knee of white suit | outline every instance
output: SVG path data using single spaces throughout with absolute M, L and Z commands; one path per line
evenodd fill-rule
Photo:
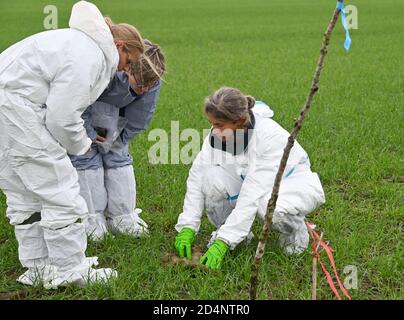
M 222 225 L 235 207 L 242 184 L 242 180 L 232 176 L 219 166 L 214 166 L 206 170 L 203 178 L 202 189 L 205 199 L 205 208 L 207 216 L 211 223 L 218 227 Z
M 0 187 L 2 187 L 7 197 L 7 215 L 12 225 L 18 225 L 22 223 L 36 212 L 41 212 L 42 219 L 41 226 L 55 229 L 67 226 L 79 219 L 84 219 L 88 211 L 86 203 L 80 195 L 80 188 L 77 179 L 76 171 L 65 163 L 61 164 L 57 170 L 53 170 L 52 166 L 42 168 L 39 164 L 35 166 L 24 163 L 18 168 L 8 165 L 6 169 L 1 172 L 0 179 Z M 66 173 L 62 170 L 66 164 Z
M 44 232 L 38 221 L 33 223 L 34 224 L 18 225 L 15 226 L 15 232 L 16 238 L 18 242 L 18 249 L 19 259 L 22 265 L 27 268 L 34 268 L 44 266 L 47 262 L 48 252 L 45 240 L 44 239 Z
M 12 168 L 18 177 L 20 178 L 24 188 L 37 197 L 42 206 L 41 212 L 42 216 L 41 225 L 48 228 L 59 228 L 67 226 L 80 218 L 84 218 L 87 213 L 87 207 L 84 200 L 80 195 L 80 188 L 77 173 L 66 154 L 66 150 L 62 148 L 46 130 L 45 126 L 40 126 L 40 131 L 34 133 L 43 135 L 43 139 L 38 139 L 43 146 L 33 154 L 28 154 L 28 158 L 20 157 L 14 157 Z
M 7 182 L 12 184 L 5 192 L 6 196 L 7 208 L 7 213 L 6 213 L 11 225 L 17 225 L 22 224 L 26 220 L 32 216 L 36 212 L 41 212 L 42 206 L 39 200 L 35 197 L 33 193 L 28 191 L 19 180 L 17 176 L 13 175 L 4 175 L 0 179 L 8 180 Z M 15 190 L 10 190 L 13 186 Z M 9 181 L 10 179 L 14 180 L 13 182 Z
M 42 210 L 43 217 L 40 223 L 42 227 L 54 230 L 64 228 L 74 223 L 79 220 L 85 221 L 88 213 L 87 205 L 84 199 L 79 195 L 78 195 L 74 205 L 72 205 L 71 209 L 66 209 L 69 211 L 63 211 L 61 207 L 53 208 L 48 206 Z M 58 217 L 58 212 L 64 214 Z
M 286 212 L 293 215 L 308 215 L 325 202 L 325 195 L 320 181 L 317 174 L 312 172 L 309 170 L 305 170 L 305 171 L 294 173 L 289 177 L 283 179 L 280 187 L 276 210 L 283 212 Z
M 47 199 L 43 201 L 41 226 L 48 229 L 60 229 L 69 226 L 79 220 L 85 220 L 88 213 L 88 209 L 86 201 L 80 194 L 80 187 L 76 170 L 73 170 L 75 176 L 77 180 L 73 179 L 72 183 L 67 184 L 64 192 L 59 191 L 54 194 L 52 199 Z M 61 189 L 64 185 L 61 183 L 59 187 Z
M 232 198 L 236 199 L 240 191 L 243 182 L 241 178 L 232 175 L 225 171 L 225 169 L 219 166 L 213 166 L 206 170 L 203 177 L 202 192 L 204 193 L 205 197 L 210 199 L 213 201 L 225 199 Z
M 273 222 L 275 226 L 284 220 L 286 225 L 295 225 L 295 229 L 297 228 L 297 224 L 301 226 L 302 217 L 306 216 L 324 203 L 325 199 L 324 192 L 317 174 L 310 171 L 310 169 L 305 169 L 302 171 L 297 170 L 291 176 L 283 179 L 280 186 L 276 207 L 273 217 Z M 266 214 L 268 204 L 271 194 L 266 195 L 268 196 L 261 198 L 258 213 L 259 218 L 263 220 Z

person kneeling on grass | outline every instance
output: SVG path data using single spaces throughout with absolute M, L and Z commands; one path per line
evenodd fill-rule
M 93 140 L 92 150 L 84 156 L 71 156 L 71 160 L 78 173 L 81 196 L 86 200 L 89 210 L 89 214 L 85 222 L 87 235 L 94 240 L 102 240 L 109 229 L 114 233 L 123 233 L 135 236 L 140 236 L 148 233 L 147 224 L 139 217 L 140 209 L 136 209 L 136 183 L 132 163 L 133 159 L 128 151 L 128 144 L 130 140 L 147 128 L 155 111 L 161 85 L 161 79 L 165 71 L 165 57 L 159 46 L 145 39 L 145 51 L 143 56 L 137 63 L 133 63 L 130 70 L 118 73 L 98 100 L 85 111 L 83 117 L 88 136 Z
M 272 119 L 273 112 L 266 104 L 242 93 L 237 89 L 224 87 L 205 99 L 205 112 L 213 127 L 192 165 L 187 182 L 187 189 L 182 212 L 175 227 L 178 232 L 175 241 L 175 247 L 181 257 L 192 258 L 192 245 L 200 226 L 203 208 L 205 208 L 208 219 L 218 229 L 213 232 L 206 252 L 199 262 L 210 268 L 220 268 L 222 260 L 229 249 L 233 249 L 242 241 L 253 237 L 251 228 L 257 213 L 260 220 L 264 220 L 275 177 L 289 136 L 288 132 Z M 280 232 L 280 244 L 288 254 L 301 253 L 308 247 L 309 236 L 304 217 L 325 202 L 324 192 L 318 175 L 311 171 L 308 155 L 296 140 L 283 175 L 276 207 L 273 217 L 273 229 Z

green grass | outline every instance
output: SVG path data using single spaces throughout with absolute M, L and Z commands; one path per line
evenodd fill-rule
M 402 39 L 404 3 L 397 0 L 358 0 L 351 3 L 359 8 L 359 29 L 350 31 L 353 42 L 351 51 L 347 54 L 343 49 L 344 32 L 339 21 L 332 38 L 318 94 L 298 139 L 310 155 L 313 169 L 320 174 L 328 202 L 309 217 L 331 243 L 340 273 L 347 264 L 358 267 L 358 290 L 349 290 L 353 299 L 403 299 L 403 211 L 404 166 L 403 161 L 404 43 Z M 241 1 L 193 0 L 93 1 L 116 21 L 132 23 L 138 27 L 144 36 L 160 44 L 166 52 L 169 71 L 151 127 L 170 130 L 170 120 L 180 120 L 180 129 L 193 128 L 200 130 L 209 126 L 202 112 L 203 98 L 222 85 L 233 86 L 273 105 L 275 120 L 290 130 L 304 102 L 318 58 L 322 35 L 331 17 L 336 1 L 258 0 Z M 221 272 L 202 272 L 163 265 L 159 259 L 164 253 L 173 252 L 174 226 L 178 215 L 181 211 L 189 165 L 150 165 L 146 154 L 152 144 L 144 133 L 130 144 L 137 176 L 138 206 L 144 210 L 142 216 L 150 225 L 151 237 L 147 239 L 133 239 L 121 236 L 98 243 L 89 243 L 88 255 L 99 255 L 101 266 L 114 266 L 121 276 L 109 286 L 93 286 L 86 289 L 69 288 L 53 291 L 29 287 L 25 298 L 41 299 L 247 299 L 251 260 L 257 243 L 256 238 L 250 245 L 242 244 L 226 259 Z M 311 256 L 309 252 L 299 257 L 286 257 L 277 246 L 277 234 L 270 236 L 261 272 L 259 292 L 259 299 L 310 299 L 311 291 L 310 283 Z M 29 35 L 42 30 L 43 10 L 48 1 L 19 0 L 0 4 L 2 16 L 0 50 Z M 23 270 L 18 261 L 16 240 L 5 216 L 5 199 L 3 195 L 0 205 L 0 293 L 19 291 L 24 287 L 14 281 Z M 66 27 L 72 1 L 54 0 L 59 9 L 60 27 Z M 204 219 L 198 241 L 204 245 L 208 241 L 212 226 Z M 332 295 L 322 275 L 318 292 L 319 299 L 333 299 Z M 259 233 L 260 224 L 254 224 L 254 232 Z

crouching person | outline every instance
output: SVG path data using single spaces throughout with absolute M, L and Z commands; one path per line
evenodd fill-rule
M 92 151 L 83 156 L 71 156 L 72 163 L 78 172 L 81 196 L 85 199 L 89 210 L 89 215 L 85 222 L 87 235 L 94 240 L 102 240 L 109 230 L 113 233 L 122 233 L 134 236 L 141 236 L 148 233 L 148 226 L 139 216 L 141 210 L 136 208 L 136 184 L 133 165 L 133 160 L 128 150 L 129 141 L 147 128 L 155 111 L 161 85 L 161 79 L 165 71 L 165 57 L 159 46 L 145 40 L 145 51 L 143 57 L 129 69 L 125 72 L 118 72 L 107 88 L 98 100 L 86 110 L 83 116 L 88 136 L 93 140 Z
M 254 98 L 244 95 L 237 89 L 223 87 L 205 100 L 205 112 L 213 128 L 204 142 L 201 150 L 192 165 L 187 182 L 187 189 L 182 212 L 175 227 L 178 232 L 175 242 L 175 246 L 180 256 L 191 258 L 191 248 L 200 226 L 203 209 L 211 223 L 218 229 L 213 232 L 207 251 L 200 262 L 211 268 L 219 268 L 224 257 L 229 249 L 233 249 L 243 240 L 252 238 L 251 228 L 256 216 L 262 221 L 264 220 L 275 177 L 289 136 L 288 132 L 272 119 L 273 112 L 264 102 L 256 102 Z M 280 233 L 279 243 L 288 254 L 303 252 L 308 246 L 309 236 L 304 217 L 324 203 L 325 198 L 322 186 L 317 174 L 311 171 L 308 155 L 296 140 L 290 154 L 282 181 L 273 220 L 273 229 Z

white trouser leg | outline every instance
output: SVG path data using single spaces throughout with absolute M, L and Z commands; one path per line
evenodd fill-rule
M 42 269 L 48 262 L 48 253 L 46 244 L 44 239 L 42 227 L 39 225 L 39 221 L 29 224 L 22 224 L 37 213 L 41 213 L 42 206 L 38 198 L 24 186 L 20 178 L 10 168 L 7 162 L 7 158 L 0 150 L 0 187 L 6 196 L 7 208 L 7 216 L 14 227 L 15 234 L 18 244 L 18 254 L 20 262 L 23 267 L 29 269 L 16 280 L 22 283 L 29 285 L 33 285 L 37 283 L 41 280 L 41 273 Z
M 87 236 L 94 240 L 102 240 L 108 231 L 106 220 L 104 214 L 107 204 L 107 194 L 104 181 L 104 168 L 102 167 L 94 170 L 77 170 L 80 187 L 80 194 L 86 201 L 88 209 L 88 216 L 85 220 L 85 224 Z
M 237 202 L 238 196 L 243 182 L 242 178 L 232 175 L 219 166 L 214 166 L 207 170 L 204 176 L 203 181 L 202 191 L 205 197 L 205 208 L 208 219 L 218 229 L 224 223 L 235 207 Z M 216 231 L 214 231 L 208 246 L 216 240 Z M 250 240 L 254 237 L 251 231 L 247 239 Z
M 30 268 L 34 268 L 37 266 L 42 266 L 46 263 L 48 255 L 46 244 L 44 240 L 44 236 L 42 228 L 39 224 L 39 221 L 32 224 L 20 225 L 15 225 L 15 234 L 17 241 L 19 245 L 18 251 L 19 255 L 19 259 L 23 267 Z
M 109 268 L 99 269 L 93 269 L 92 267 L 98 265 L 98 261 L 97 257 L 86 258 L 84 253 L 87 245 L 85 227 L 83 223 L 73 223 L 64 228 L 55 230 L 44 228 L 44 235 L 48 248 L 50 264 L 53 268 L 48 273 L 48 279 L 44 278 L 44 287 L 50 289 L 54 289 L 69 284 L 74 284 L 83 287 L 90 283 L 103 281 L 112 277 L 117 277 L 117 272 Z
M 140 236 L 148 233 L 147 224 L 139 217 L 140 209 L 135 210 L 136 200 L 136 182 L 133 167 L 131 165 L 112 169 L 105 169 L 105 184 L 108 196 L 107 213 L 106 211 L 108 225 L 113 233 L 123 233 L 135 236 Z
M 8 204 L 16 201 L 8 212 L 11 223 L 15 225 L 20 224 L 30 216 L 24 209 L 24 196 L 28 193 L 41 204 L 41 220 L 39 224 L 43 229 L 45 241 L 50 261 L 48 268 L 50 272 L 43 279 L 45 287 L 52 288 L 72 282 L 76 284 L 79 277 L 83 283 L 84 279 L 95 280 L 98 270 L 101 275 L 100 280 L 105 273 L 113 275 L 110 269 L 93 270 L 90 266 L 96 264 L 96 257 L 86 259 L 84 254 L 87 244 L 84 225 L 75 223 L 80 219 L 85 218 L 88 211 L 85 201 L 79 194 L 80 190 L 77 174 L 70 161 L 64 149 L 52 137 L 41 120 L 42 110 L 39 116 L 34 109 L 24 103 L 16 104 L 0 92 L 0 129 L 3 133 L 0 137 L 0 187 L 4 192 L 7 198 L 11 198 Z M 22 98 L 14 97 L 16 101 L 21 102 Z
M 16 280 L 22 283 L 29 285 L 33 285 L 37 284 L 41 281 L 43 270 L 48 263 L 48 252 L 44 236 L 43 230 L 38 221 L 31 224 L 15 225 L 15 235 L 19 245 L 18 249 L 19 259 L 23 267 L 27 268 L 29 269 Z
M 235 207 L 242 184 L 241 178 L 234 177 L 229 174 L 220 166 L 214 166 L 207 170 L 203 178 L 202 191 L 205 197 L 205 208 L 209 221 L 218 228 L 224 223 L 231 212 Z
M 66 271 L 74 268 L 82 263 L 85 259 L 85 252 L 87 245 L 87 241 L 82 239 L 86 239 L 84 223 L 74 223 L 63 228 L 54 230 L 48 228 L 44 228 L 44 236 L 47 243 L 49 253 L 49 257 L 51 264 L 57 266 L 59 271 Z M 66 244 L 70 244 L 67 247 Z

